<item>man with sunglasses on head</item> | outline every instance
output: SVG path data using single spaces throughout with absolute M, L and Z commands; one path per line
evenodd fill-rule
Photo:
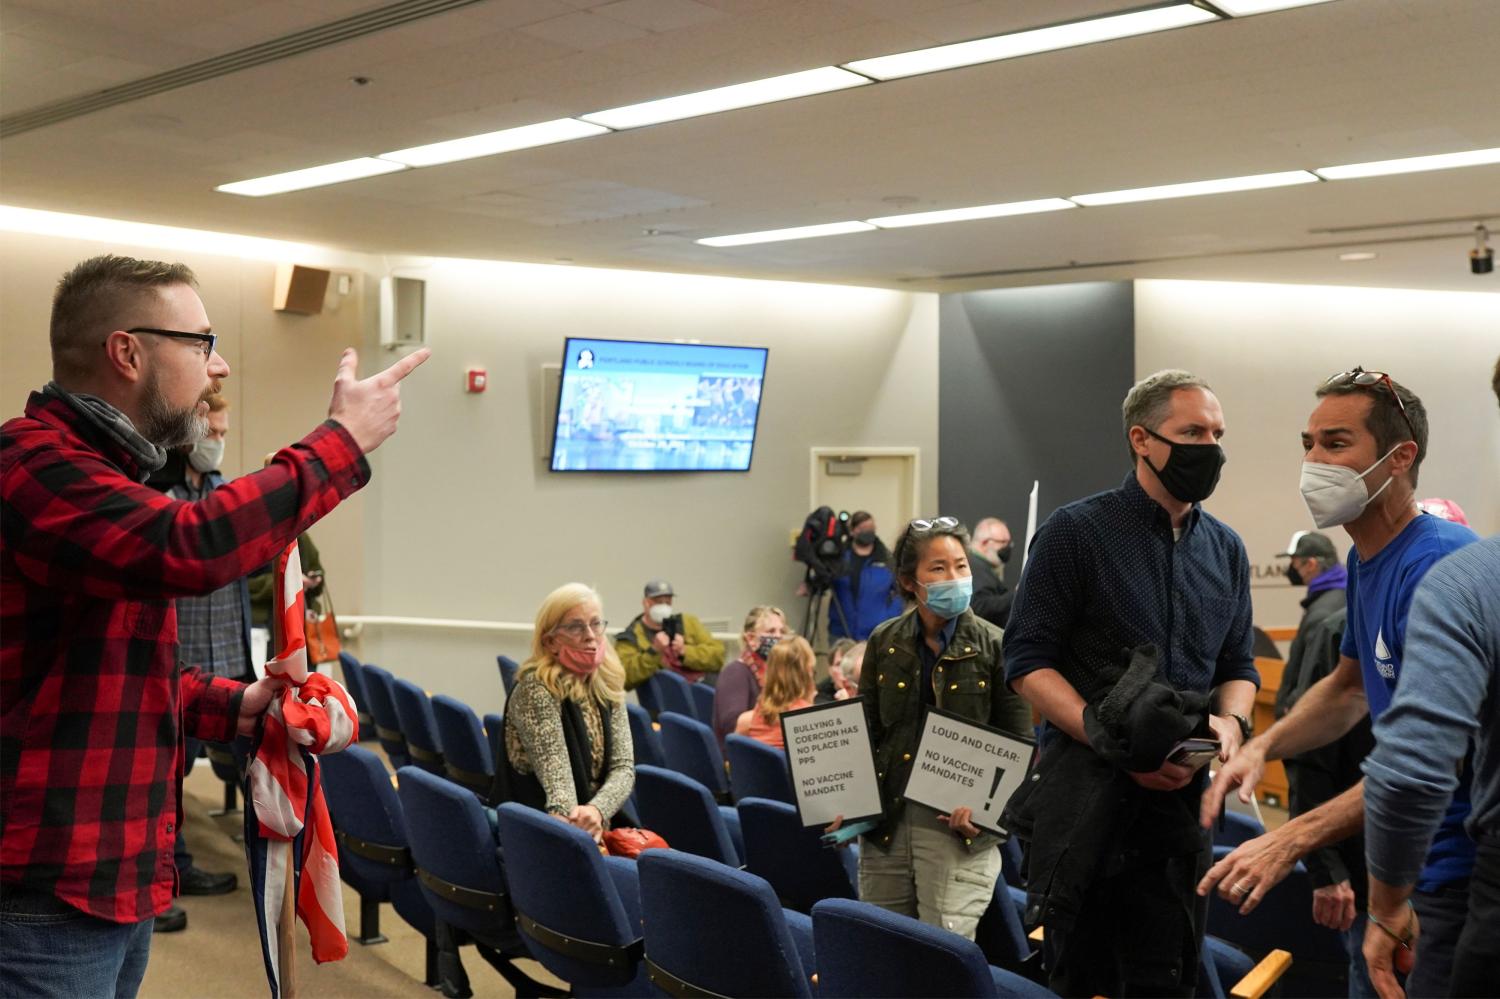
M 1240 536 L 1201 507 L 1217 486 L 1225 455 L 1219 443 L 1226 431 L 1222 407 L 1206 382 L 1184 370 L 1165 370 L 1141 380 L 1126 394 L 1121 415 L 1132 467 L 1119 487 L 1060 507 L 1037 529 L 1004 636 L 1005 678 L 1048 721 L 1029 783 L 1036 821 L 1031 832 L 1028 919 L 1044 925 L 1049 986 L 1062 996 L 1193 996 L 1206 907 L 1192 890 L 1210 860 L 1208 837 L 1196 825 L 1203 759 L 1172 761 L 1175 741 L 1119 763 L 1118 739 L 1100 723 L 1102 702 L 1114 691 L 1127 663 L 1139 660 L 1159 704 L 1177 703 L 1148 719 L 1153 730 L 1213 735 L 1221 758 L 1230 758 L 1246 736 L 1259 677 L 1253 661 L 1248 559 Z
M 223 742 L 253 731 L 281 682 L 243 683 L 178 666 L 175 597 L 209 594 L 270 561 L 304 530 L 369 480 L 367 456 L 397 429 L 400 380 L 427 358 L 422 349 L 369 379 L 358 380 L 353 349 L 340 359 L 327 421 L 281 451 L 267 468 L 228 483 L 196 503 L 174 499 L 142 483 L 165 463 L 167 449 L 194 444 L 207 434 L 208 399 L 229 374 L 189 267 L 110 255 L 84 261 L 61 278 L 54 295 L 50 331 L 54 379 L 28 399 L 24 414 L 0 426 L 0 893 L 0 996 L 135 996 L 146 968 L 154 917 L 167 910 L 179 885 L 173 857 L 179 821 L 184 737 Z
M 1421 399 L 1385 374 L 1357 368 L 1331 376 L 1317 391 L 1318 402 L 1303 433 L 1301 492 L 1318 528 L 1344 526 L 1354 544 L 1348 558 L 1347 621 L 1337 668 L 1302 695 L 1290 713 L 1250 743 L 1220 772 L 1202 804 L 1202 823 L 1208 826 L 1232 788 L 1246 801 L 1263 775 L 1266 761 L 1294 756 L 1341 738 L 1368 715 L 1378 724 L 1400 682 L 1409 608 L 1419 582 L 1439 559 L 1478 540 L 1468 527 L 1420 512 L 1416 499 L 1417 474 L 1427 451 L 1428 421 Z M 1406 986 L 1411 995 L 1448 996 L 1454 949 L 1464 920 L 1475 849 L 1463 826 L 1470 809 L 1467 765 L 1431 848 L 1411 901 L 1422 928 L 1423 948 Z M 1246 914 L 1309 852 L 1341 841 L 1361 831 L 1364 823 L 1363 781 L 1332 800 L 1241 846 L 1211 869 L 1199 885 L 1200 895 L 1214 889 Z M 1372 898 L 1366 933 L 1408 934 L 1414 917 L 1405 912 L 1382 916 Z

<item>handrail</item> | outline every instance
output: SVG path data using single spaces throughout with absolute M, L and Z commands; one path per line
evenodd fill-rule
M 341 629 L 348 625 L 359 626 L 348 632 L 348 637 L 357 637 L 363 625 L 454 630 L 482 631 L 515 634 L 530 634 L 535 626 L 529 622 L 509 622 L 466 619 L 452 619 L 381 615 L 340 615 L 338 619 Z M 714 632 L 711 636 L 721 641 L 738 641 L 741 636 L 737 634 Z

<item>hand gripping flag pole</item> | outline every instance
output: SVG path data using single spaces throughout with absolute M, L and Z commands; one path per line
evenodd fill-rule
M 273 580 L 278 603 L 272 624 L 277 657 L 266 665 L 267 676 L 285 681 L 258 726 L 247 775 L 245 839 L 263 954 L 272 999 L 290 999 L 296 995 L 294 917 L 300 917 L 307 929 L 316 963 L 342 959 L 347 953 L 335 837 L 321 789 L 317 754 L 340 751 L 358 739 L 357 709 L 347 691 L 333 679 L 308 670 L 304 625 L 305 609 L 300 558 L 295 541 L 277 559 Z

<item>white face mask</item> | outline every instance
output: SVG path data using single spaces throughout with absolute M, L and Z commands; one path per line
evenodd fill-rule
M 1300 488 L 1305 502 L 1318 528 L 1329 528 L 1346 524 L 1360 516 L 1366 506 L 1391 484 L 1391 477 L 1371 495 L 1363 479 L 1391 456 L 1400 445 L 1398 444 L 1363 472 L 1358 473 L 1348 467 L 1305 461 L 1302 466 Z
M 188 455 L 187 459 L 192 468 L 201 474 L 210 472 L 218 469 L 222 460 L 225 449 L 225 441 L 221 438 L 204 438 L 196 443 Z
M 672 605 L 668 604 L 654 604 L 648 609 L 648 614 L 652 621 L 660 625 L 673 616 L 674 612 Z

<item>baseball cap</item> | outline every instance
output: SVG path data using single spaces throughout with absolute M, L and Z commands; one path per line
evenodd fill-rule
M 644 591 L 644 597 L 650 599 L 665 596 L 671 596 L 675 594 L 671 585 L 668 581 L 659 579 L 649 581 L 645 586 Z
M 1288 546 L 1288 550 L 1277 554 L 1277 557 L 1318 558 L 1337 558 L 1337 551 L 1332 541 L 1325 535 L 1312 531 L 1298 531 L 1293 534 Z

